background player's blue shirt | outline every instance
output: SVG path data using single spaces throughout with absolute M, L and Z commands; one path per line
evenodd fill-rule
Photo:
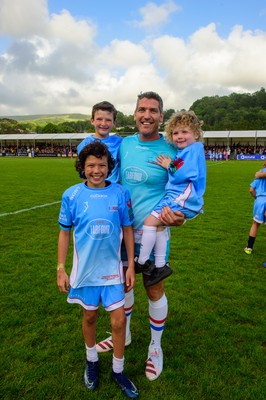
M 260 179 L 256 179 L 249 185 L 254 188 L 256 192 L 256 197 L 261 196 L 266 196 L 266 179 L 264 178 L 258 178 Z M 266 168 L 264 168 L 263 167 L 262 172 L 266 172 Z
M 94 134 L 89 136 L 87 137 L 77 146 L 78 154 L 79 154 L 82 149 L 87 145 L 92 142 L 96 140 L 98 140 L 105 144 L 108 148 L 111 154 L 115 161 L 115 166 L 110 176 L 108 176 L 108 180 L 112 182 L 116 183 L 120 182 L 120 168 L 119 149 L 122 139 L 120 136 L 115 135 L 111 135 L 106 138 L 100 139 L 102 138 L 95 138 Z
M 73 237 L 74 245 L 73 264 L 70 279 L 70 283 L 73 288 L 88 286 L 100 286 L 124 283 L 124 278 L 120 254 L 120 250 L 122 238 L 122 226 L 128 226 L 132 224 L 134 219 L 129 192 L 119 184 L 112 184 L 100 189 L 93 189 L 86 186 L 85 182 L 72 186 L 63 193 L 61 207 L 58 221 L 59 221 L 61 229 L 69 230 L 73 227 Z
M 180 150 L 178 150 L 174 159 L 169 165 L 168 170 L 168 182 L 166 186 L 167 193 L 167 197 L 173 199 L 176 203 L 185 208 L 193 211 L 198 212 L 202 209 L 204 201 L 203 200 L 203 196 L 206 186 L 206 164 L 203 144 L 200 142 L 196 142 Z
M 121 144 L 120 149 L 121 171 L 122 183 L 129 191 L 131 196 L 135 219 L 133 226 L 135 235 L 135 241 L 138 242 L 138 231 L 141 232 L 145 217 L 150 214 L 154 207 L 165 194 L 165 187 L 168 177 L 167 171 L 163 168 L 156 164 L 158 155 L 162 154 L 166 156 L 168 155 L 173 159 L 176 153 L 176 149 L 165 141 L 164 137 L 161 134 L 158 140 L 148 142 L 144 142 L 139 139 L 139 134 L 124 138 Z

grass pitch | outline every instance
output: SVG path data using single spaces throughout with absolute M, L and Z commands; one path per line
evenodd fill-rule
M 207 162 L 207 189 L 205 197 L 205 214 L 179 228 L 172 228 L 171 251 L 170 263 L 175 272 L 165 283 L 165 290 L 168 298 L 169 314 L 162 341 L 164 353 L 164 369 L 160 379 L 150 383 L 144 376 L 145 363 L 150 336 L 146 297 L 139 275 L 135 288 L 135 307 L 131 319 L 132 343 L 125 351 L 125 370 L 140 390 L 140 399 L 219 400 L 264 400 L 266 391 L 265 367 L 266 363 L 266 330 L 265 303 L 266 269 L 262 266 L 266 259 L 265 225 L 260 227 L 253 254 L 249 257 L 243 252 L 252 222 L 253 200 L 249 193 L 249 187 L 255 172 L 262 167 L 261 162 L 243 161 Z M 124 398 L 110 378 L 112 353 L 100 354 L 100 386 L 94 393 L 88 392 L 82 383 L 85 353 L 81 329 L 81 310 L 79 306 L 67 304 L 65 295 L 58 292 L 56 284 L 57 240 L 59 230 L 57 220 L 62 192 L 71 185 L 80 181 L 74 168 L 74 159 L 44 159 L 0 158 L 1 191 L 0 196 L 0 234 L 1 266 L 0 270 L 1 316 L 1 348 L 0 352 L 1 374 L 0 392 L 2 400 L 25 399 L 41 400 L 120 399 Z M 97 334 L 99 340 L 105 338 L 110 329 L 109 316 L 102 308 L 99 314 Z M 68 271 L 71 265 L 71 251 L 68 260 Z

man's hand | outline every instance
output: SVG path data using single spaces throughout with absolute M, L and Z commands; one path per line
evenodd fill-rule
M 184 215 L 182 212 L 178 211 L 174 212 L 168 206 L 163 208 L 161 213 L 160 215 L 160 219 L 163 224 L 163 225 L 170 226 L 179 226 L 184 224 L 185 220 Z

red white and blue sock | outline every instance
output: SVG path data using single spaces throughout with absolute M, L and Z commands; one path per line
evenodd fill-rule
M 151 339 L 150 346 L 157 347 L 161 347 L 161 339 L 167 317 L 168 311 L 168 305 L 167 298 L 165 294 L 163 294 L 163 296 L 157 301 L 153 301 L 149 300 L 149 314 L 151 333 Z

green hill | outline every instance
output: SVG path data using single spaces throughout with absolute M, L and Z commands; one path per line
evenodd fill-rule
M 1 118 L 6 118 L 18 121 L 19 122 L 33 122 L 37 124 L 49 123 L 57 123 L 69 121 L 87 120 L 90 118 L 89 115 L 81 114 L 77 113 L 73 113 L 71 114 L 50 114 L 30 115 L 10 116 L 0 117 Z

